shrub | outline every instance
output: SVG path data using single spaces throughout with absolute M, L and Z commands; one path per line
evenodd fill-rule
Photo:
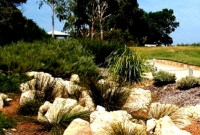
M 70 76 L 75 73 L 79 75 L 80 77 L 82 76 L 86 76 L 92 74 L 97 74 L 97 67 L 94 62 L 94 56 L 85 49 L 82 46 L 77 40 L 66 40 L 62 39 L 64 40 L 47 40 L 46 42 L 40 41 L 36 41 L 32 43 L 18 42 L 18 43 L 0 48 L 0 58 L 1 62 L 0 65 L 0 69 L 2 69 L 6 71 L 11 71 L 14 73 L 24 73 L 30 71 L 40 71 L 47 72 L 53 75 L 54 76 L 65 77 L 65 78 Z
M 176 79 L 176 78 L 175 74 L 170 73 L 165 71 L 159 71 L 154 73 L 153 72 L 153 76 L 154 84 L 157 85 L 164 85 L 172 83 L 175 83 Z
M 108 65 L 110 72 L 116 79 L 116 76 L 120 76 L 120 77 L 124 78 L 125 81 L 130 83 L 131 84 L 134 82 L 138 82 L 142 80 L 142 76 L 145 70 L 145 59 L 141 58 L 139 54 L 135 51 L 130 50 L 129 48 L 125 46 L 123 49 L 119 49 L 116 51 L 112 52 L 112 53 L 106 60 L 108 63 Z
M 38 100 L 31 100 L 29 101 L 28 101 L 19 107 L 18 114 L 28 116 L 36 116 L 38 114 L 39 108 L 42 104 L 43 103 Z
M 15 121 L 5 116 L 0 112 L 0 134 L 3 134 L 3 129 L 5 129 L 13 127 L 16 125 Z
M 178 88 L 184 90 L 196 87 L 200 86 L 200 82 L 199 78 L 197 78 L 193 76 L 187 76 L 177 81 L 177 83 L 176 83 Z
M 116 84 L 112 82 L 106 82 L 102 84 L 97 82 L 99 81 L 95 79 L 91 79 L 89 82 L 88 87 L 89 85 L 89 93 L 91 97 L 96 105 L 100 105 L 104 107 L 107 111 L 120 110 L 122 108 L 126 101 L 130 93 L 130 91 L 122 87 L 123 86 L 123 82 L 120 83 L 120 85 Z
M 0 72 L 0 92 L 5 93 L 11 92 L 18 93 L 20 92 L 19 89 L 20 84 L 25 82 L 31 79 L 31 78 L 27 76 L 22 74 L 20 75 L 9 75 L 1 74 Z
M 112 52 L 122 47 L 122 46 L 118 44 L 120 43 L 114 42 L 110 42 L 95 40 L 85 39 L 84 39 L 80 40 L 80 41 L 83 47 L 90 51 L 95 57 L 95 63 L 102 66 L 105 66 L 105 62 L 107 56 L 108 57 L 111 53 Z

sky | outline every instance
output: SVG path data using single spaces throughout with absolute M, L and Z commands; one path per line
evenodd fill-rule
M 170 35 L 173 39 L 173 45 L 181 44 L 183 43 L 185 44 L 200 43 L 200 0 L 137 0 L 139 7 L 140 8 L 147 12 L 153 12 L 160 11 L 165 8 L 172 9 L 173 9 L 174 13 L 176 17 L 176 21 L 180 23 L 178 28 L 172 33 Z M 31 19 L 47 32 L 52 30 L 51 15 L 51 8 L 44 4 L 42 8 L 40 10 L 38 3 L 35 2 L 38 0 L 28 0 L 26 4 L 23 4 L 23 6 L 18 8 L 23 10 L 23 15 L 27 17 L 29 19 Z M 63 29 L 64 23 L 59 21 L 56 17 L 55 20 L 55 30 L 61 31 Z

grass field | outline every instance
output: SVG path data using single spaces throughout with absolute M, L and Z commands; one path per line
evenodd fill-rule
M 170 60 L 183 63 L 199 66 L 200 66 L 200 46 L 170 46 L 166 47 L 160 46 L 162 47 L 132 47 L 131 49 L 138 51 L 141 55 L 142 56 L 147 59 L 157 59 Z

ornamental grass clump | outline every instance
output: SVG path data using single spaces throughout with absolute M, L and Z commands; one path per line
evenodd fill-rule
M 135 127 L 132 126 L 132 129 L 125 121 L 124 123 L 120 122 L 116 121 L 118 122 L 113 122 L 111 123 L 109 128 L 107 130 L 106 128 L 107 135 L 146 135 L 146 128 L 138 128 L 135 124 Z
M 142 76 L 145 71 L 145 59 L 141 58 L 139 54 L 135 51 L 134 51 L 129 48 L 125 46 L 124 48 L 120 49 L 117 50 L 113 52 L 107 57 L 106 62 L 108 63 L 108 67 L 111 74 L 115 78 L 119 78 L 119 76 L 121 77 L 127 82 L 131 84 L 135 82 L 138 82 L 142 80 Z
M 153 77 L 154 83 L 155 85 L 160 86 L 168 84 L 175 83 L 176 79 L 176 78 L 175 74 L 170 73 L 165 71 L 159 71 L 154 73 L 153 72 Z
M 112 82 L 106 81 L 103 83 L 99 83 L 97 78 L 97 80 L 93 78 L 94 79 L 90 79 L 88 84 L 89 94 L 93 100 L 93 101 L 96 105 L 100 105 L 102 106 L 108 111 L 120 110 L 126 102 L 126 101 L 130 94 L 130 90 L 123 87 L 123 82 L 122 82 L 119 84 Z
M 184 90 L 196 87 L 200 86 L 200 79 L 196 77 L 192 76 L 187 76 L 177 81 L 176 84 L 179 89 Z
M 46 120 L 48 121 L 40 123 L 46 128 L 44 129 L 46 129 L 51 132 L 51 135 L 63 135 L 64 131 L 74 119 L 79 118 L 83 119 L 84 120 L 89 121 L 90 113 L 88 110 L 83 110 L 82 108 L 78 107 L 78 104 L 77 103 L 72 106 L 66 109 L 67 108 L 64 108 L 59 111 L 55 122 L 50 122 L 47 118 Z M 56 109 L 55 111 L 57 111 Z

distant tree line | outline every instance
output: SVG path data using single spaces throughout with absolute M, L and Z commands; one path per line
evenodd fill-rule
M 31 42 L 37 39 L 41 39 L 48 36 L 45 31 L 38 26 L 34 21 L 23 16 L 22 12 L 16 7 L 19 6 L 27 1 L 28 0 L 0 0 L 0 46 L 3 46 L 10 43 L 15 42 L 19 40 L 23 40 L 26 41 Z
M 51 7 L 52 11 L 52 27 L 54 30 L 54 14 L 58 17 L 60 21 L 64 22 L 63 30 L 69 32 L 72 38 L 87 38 L 119 42 L 123 44 L 135 44 L 144 45 L 144 43 L 161 45 L 162 44 L 166 45 L 170 45 L 174 42 L 170 35 L 179 26 L 179 22 L 177 22 L 172 9 L 163 9 L 162 11 L 152 12 L 147 13 L 143 9 L 139 8 L 137 0 L 107 0 L 103 1 L 101 0 L 38 0 L 35 2 L 39 2 L 39 8 L 45 3 Z M 11 42 L 19 40 L 32 41 L 36 39 L 40 39 L 46 36 L 46 32 L 42 29 L 38 27 L 33 20 L 28 19 L 22 15 L 22 12 L 16 7 L 24 3 L 28 0 L 0 0 L 0 45 Z

